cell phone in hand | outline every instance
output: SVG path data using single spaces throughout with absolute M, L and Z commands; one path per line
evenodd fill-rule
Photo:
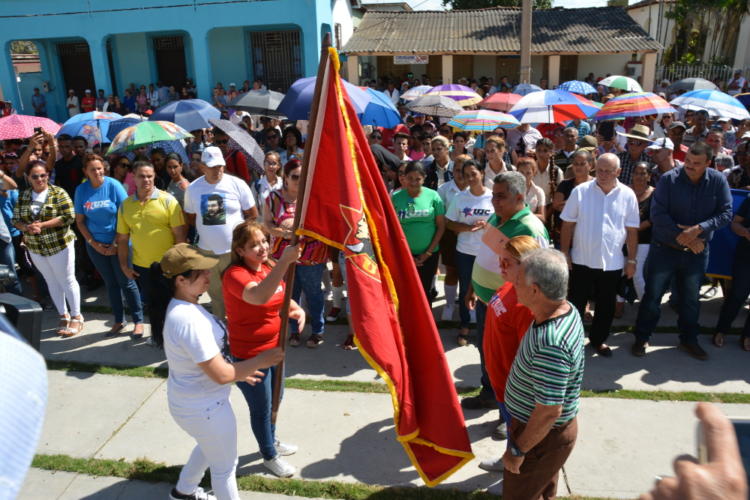
M 738 443 L 741 459 L 750 485 L 750 417 L 729 417 L 735 431 Z M 698 445 L 698 458 L 700 463 L 708 463 L 708 453 L 707 446 L 703 432 L 702 425 L 699 423 L 697 427 Z
M 43 132 L 42 128 L 40 127 L 35 127 L 34 130 L 34 134 L 42 134 Z

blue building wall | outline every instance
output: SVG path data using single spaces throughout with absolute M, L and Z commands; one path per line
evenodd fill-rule
M 146 84 L 157 81 L 156 67 L 151 38 L 165 34 L 184 33 L 185 51 L 188 76 L 194 78 L 200 98 L 211 101 L 211 90 L 218 80 L 226 86 L 231 82 L 241 85 L 242 81 L 253 78 L 248 33 L 252 31 L 297 28 L 300 32 L 303 76 L 312 76 L 316 72 L 323 32 L 332 26 L 332 0 L 249 0 L 245 2 L 212 0 L 130 0 L 126 3 L 109 0 L 1 0 L 0 9 L 3 29 L 0 33 L 0 47 L 4 47 L 3 60 L 0 64 L 0 83 L 5 99 L 12 101 L 19 111 L 22 97 L 25 110 L 30 110 L 30 90 L 40 82 L 49 82 L 48 111 L 52 118 L 62 121 L 67 117 L 64 106 L 66 91 L 55 44 L 62 41 L 86 41 L 89 46 L 96 87 L 112 92 L 106 44 L 109 39 L 112 48 L 114 76 L 120 94 L 129 83 Z M 17 87 L 8 48 L 11 40 L 34 40 L 43 52 L 41 73 L 27 74 Z M 45 38 L 31 38 L 42 34 Z

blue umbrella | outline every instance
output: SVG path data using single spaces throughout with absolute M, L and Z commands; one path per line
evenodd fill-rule
M 512 92 L 516 94 L 524 96 L 530 93 L 542 90 L 539 86 L 532 84 L 526 83 L 522 83 L 514 87 Z
M 391 100 L 385 93 L 369 88 L 365 89 L 372 99 L 366 107 L 364 113 L 359 115 L 360 122 L 364 125 L 372 125 L 387 128 L 391 128 L 395 127 L 402 122 L 399 112 Z
M 135 125 L 144 120 L 142 119 L 125 117 L 120 119 L 109 122 L 108 127 L 108 132 L 106 133 L 106 137 L 111 140 L 121 131 L 128 127 Z
M 58 131 L 57 136 L 64 134 L 72 136 L 83 136 L 90 142 L 105 142 L 101 139 L 107 137 L 110 123 L 123 117 L 119 114 L 110 112 L 91 111 L 93 112 L 80 113 L 68 119 Z
M 597 93 L 597 90 L 591 85 L 583 81 L 572 80 L 574 81 L 568 81 L 558 86 L 558 90 L 559 89 L 578 94 L 585 95 Z
M 208 120 L 213 119 L 219 119 L 221 114 L 219 110 L 206 101 L 199 99 L 187 99 L 185 100 L 173 101 L 157 109 L 149 118 L 150 121 L 167 121 L 175 123 L 184 129 L 190 131 L 212 127 Z
M 286 95 L 279 105 L 277 111 L 285 116 L 290 120 L 309 120 L 309 116 L 311 109 L 316 77 L 307 77 L 295 81 L 289 89 Z M 363 114 L 372 97 L 366 92 L 346 81 L 342 78 L 341 81 L 349 96 L 357 114 Z

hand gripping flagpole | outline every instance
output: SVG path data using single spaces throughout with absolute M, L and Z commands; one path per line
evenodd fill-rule
M 331 33 L 326 33 L 323 40 L 314 93 L 308 126 L 308 134 L 305 146 L 295 213 L 293 229 L 294 230 L 290 245 L 298 244 L 299 237 L 296 232 L 299 226 L 306 188 L 311 149 L 313 142 L 313 134 L 316 129 L 318 106 L 321 94 L 323 77 L 329 58 L 328 49 L 331 45 Z M 281 324 L 278 345 L 285 353 L 288 342 L 288 320 L 291 298 L 294 284 L 296 264 L 290 266 L 285 277 L 286 286 L 283 304 L 280 312 L 281 318 Z M 271 422 L 275 425 L 277 419 L 280 402 L 281 389 L 283 384 L 285 357 L 276 367 L 273 379 L 272 407 Z

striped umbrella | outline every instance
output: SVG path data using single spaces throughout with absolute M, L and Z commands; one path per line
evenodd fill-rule
M 599 120 L 609 120 L 630 117 L 654 115 L 677 112 L 665 100 L 655 94 L 648 92 L 634 92 L 615 97 L 606 102 L 594 117 Z
M 479 107 L 490 109 L 497 111 L 508 112 L 513 106 L 516 103 L 522 98 L 522 95 L 504 92 L 496 92 L 479 103 Z
M 423 95 L 433 95 L 449 97 L 462 106 L 468 106 L 476 104 L 482 101 L 482 97 L 469 87 L 457 84 L 446 84 L 434 87 Z
M 631 78 L 619 75 L 613 75 L 596 82 L 600 85 L 611 88 L 615 88 L 623 90 L 627 92 L 643 92 L 641 85 L 635 80 Z
M 715 90 L 693 90 L 682 95 L 670 101 L 670 104 L 684 109 L 705 110 L 711 115 L 714 116 L 741 120 L 750 118 L 750 114 L 741 101 L 725 93 Z
M 527 95 L 530 93 L 539 91 L 543 90 L 539 86 L 532 84 L 526 83 L 522 83 L 513 88 L 513 93 L 523 96 Z
M 591 85 L 586 82 L 574 80 L 565 82 L 557 87 L 559 89 L 578 94 L 585 95 L 597 93 L 597 90 Z
M 108 154 L 118 153 L 135 150 L 142 146 L 150 145 L 156 142 L 181 140 L 193 136 L 183 128 L 171 122 L 163 121 L 145 121 L 122 130 L 113 140 L 107 153 Z
M 399 97 L 405 101 L 411 101 L 423 95 L 432 89 L 434 87 L 427 85 L 420 85 L 409 89 Z
M 521 123 L 549 123 L 564 122 L 574 119 L 585 119 L 597 112 L 597 108 L 588 100 L 582 97 L 563 90 L 544 90 L 531 93 L 525 96 L 516 103 L 510 111 L 511 115 L 515 116 Z
M 452 117 L 447 125 L 458 128 L 465 131 L 494 131 L 497 127 L 508 128 L 514 128 L 520 125 L 520 122 L 512 115 L 496 111 L 486 110 L 483 109 L 479 110 L 471 110 L 462 112 Z

